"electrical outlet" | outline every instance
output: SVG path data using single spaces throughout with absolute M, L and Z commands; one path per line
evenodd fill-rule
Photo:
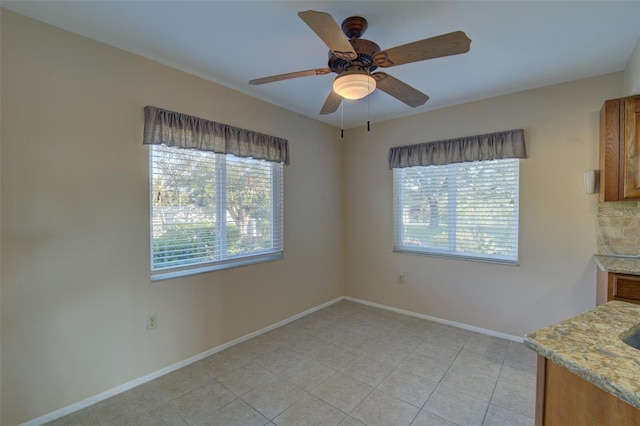
M 149 330 L 156 329 L 158 326 L 158 321 L 157 314 L 153 313 L 155 314 L 149 314 L 147 318 L 147 325 L 146 329 Z
M 398 284 L 403 284 L 405 283 L 405 279 L 404 274 L 399 274 L 398 277 Z

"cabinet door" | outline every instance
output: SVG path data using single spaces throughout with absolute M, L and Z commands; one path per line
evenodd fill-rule
M 600 176 L 599 189 L 599 201 L 617 201 L 621 198 L 622 180 L 620 170 L 621 165 L 620 156 L 621 145 L 620 130 L 620 103 L 619 99 L 605 101 L 600 112 L 600 121 L 599 130 L 600 134 L 599 159 Z
M 640 304 L 640 276 L 636 276 L 620 274 L 611 274 L 613 277 L 609 292 L 610 295 L 609 300 L 619 300 L 631 303 Z
M 640 96 L 628 99 L 623 99 L 621 107 L 621 134 L 623 145 L 623 195 L 623 199 L 636 198 L 640 198 Z

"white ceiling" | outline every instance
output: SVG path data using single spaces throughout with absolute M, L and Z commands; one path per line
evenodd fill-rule
M 386 72 L 430 96 L 426 104 L 414 109 L 379 91 L 373 93 L 369 100 L 345 101 L 344 128 L 366 124 L 368 106 L 372 123 L 462 103 L 533 88 L 623 70 L 640 36 L 640 0 L 622 1 L 284 1 L 2 1 L 2 7 L 151 59 L 335 126 L 341 127 L 341 111 L 322 117 L 319 112 L 330 90 L 335 74 L 306 77 L 256 86 L 249 85 L 248 80 L 282 73 L 326 67 L 328 48 L 298 16 L 297 12 L 309 9 L 331 13 L 339 25 L 345 17 L 356 15 L 365 17 L 370 25 L 363 38 L 375 41 L 383 49 L 461 29 L 472 39 L 470 53 L 387 68 Z

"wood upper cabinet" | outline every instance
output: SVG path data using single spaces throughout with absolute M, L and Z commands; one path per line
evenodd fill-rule
M 600 190 L 599 197 L 600 201 L 640 200 L 640 96 L 631 97 L 609 100 L 605 102 L 600 112 Z

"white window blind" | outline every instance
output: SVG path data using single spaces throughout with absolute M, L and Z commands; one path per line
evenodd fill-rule
M 151 149 L 151 204 L 152 215 L 151 244 L 152 254 L 151 259 L 152 279 L 160 279 L 282 258 L 283 240 L 282 164 L 210 152 L 153 145 Z
M 466 162 L 443 165 L 421 166 L 394 169 L 394 251 L 422 253 L 510 263 L 517 263 L 518 255 L 519 179 L 519 159 L 502 159 L 498 160 Z

